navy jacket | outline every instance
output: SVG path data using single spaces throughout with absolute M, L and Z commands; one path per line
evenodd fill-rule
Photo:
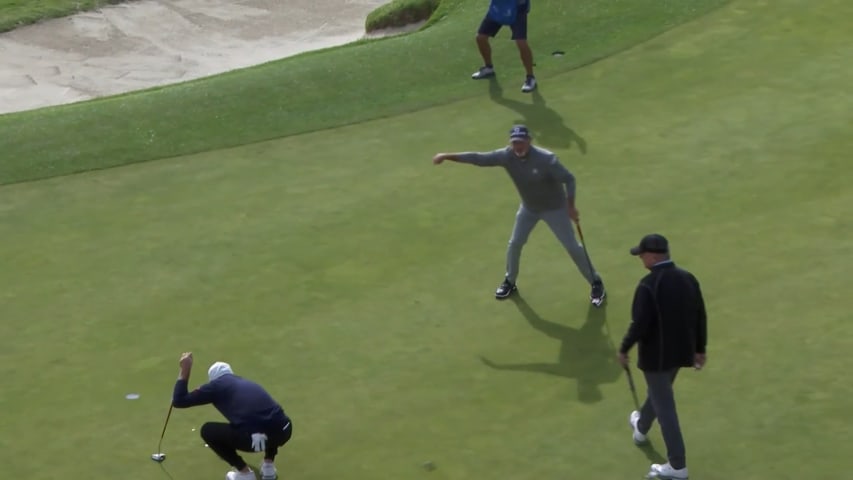
M 627 353 L 634 344 L 638 344 L 638 368 L 644 371 L 667 371 L 675 368 L 693 366 L 695 353 L 705 353 L 707 339 L 706 314 L 704 302 L 699 283 L 691 273 L 678 267 L 671 260 L 652 267 L 650 273 L 641 280 L 635 292 L 632 308 L 632 322 L 622 342 L 620 352 Z
M 282 408 L 261 386 L 254 382 L 232 374 L 226 374 L 208 383 L 202 385 L 193 391 L 188 393 L 188 381 L 179 379 L 175 384 L 172 403 L 175 408 L 185 408 L 207 404 L 211 404 L 235 427 L 248 430 L 254 433 L 265 433 L 283 429 L 290 421 Z

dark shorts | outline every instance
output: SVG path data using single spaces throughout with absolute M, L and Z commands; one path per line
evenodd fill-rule
M 515 22 L 509 26 L 512 32 L 511 40 L 527 40 L 527 20 L 529 8 L 529 5 L 520 5 Z M 490 37 L 495 37 L 500 30 L 504 25 L 493 20 L 486 15 L 480 25 L 477 34 L 486 35 Z

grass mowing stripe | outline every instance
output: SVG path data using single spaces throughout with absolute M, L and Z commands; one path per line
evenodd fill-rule
M 67 106 L 0 116 L 0 137 L 8 139 L 0 164 L 0 183 L 13 183 L 234 146 L 398 114 L 481 94 L 486 86 L 467 77 L 481 63 L 472 38 L 485 8 L 479 1 L 447 0 L 438 9 L 437 20 L 429 29 L 409 35 L 310 53 L 277 62 L 188 83 Z M 543 79 L 619 51 L 724 4 L 725 0 L 678 1 L 644 0 L 613 2 L 606 0 L 567 3 L 560 0 L 540 0 L 531 14 L 530 40 L 538 61 L 537 74 Z M 501 78 L 521 85 L 523 78 L 516 51 L 505 31 L 495 42 L 495 59 Z M 551 50 L 566 50 L 567 56 L 557 59 L 550 57 Z

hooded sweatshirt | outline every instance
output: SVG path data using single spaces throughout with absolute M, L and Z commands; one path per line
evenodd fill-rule
M 248 430 L 254 433 L 265 433 L 283 429 L 291 422 L 279 404 L 258 384 L 234 374 L 230 366 L 223 362 L 215 362 L 208 371 L 209 381 L 191 392 L 188 391 L 188 380 L 177 379 L 173 394 L 173 407 L 178 408 L 185 408 L 207 404 L 211 404 L 235 427 Z

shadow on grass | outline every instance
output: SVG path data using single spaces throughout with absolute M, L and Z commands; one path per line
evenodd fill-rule
M 666 463 L 668 461 L 661 453 L 660 454 L 650 442 L 646 444 L 638 447 L 645 455 L 651 463 L 662 464 Z
M 498 80 L 494 76 L 489 80 L 489 93 L 491 100 L 498 104 L 513 110 L 522 116 L 516 123 L 523 123 L 531 130 L 534 141 L 546 148 L 570 148 L 575 143 L 582 154 L 586 154 L 587 146 L 586 141 L 572 129 L 566 125 L 564 120 L 558 112 L 548 106 L 546 101 L 537 88 L 530 94 L 532 102 L 520 101 L 503 97 L 503 90 Z
M 616 381 L 620 376 L 622 370 L 616 361 L 616 351 L 611 340 L 606 332 L 606 305 L 600 308 L 590 305 L 585 322 L 579 329 L 570 327 L 544 319 L 535 312 L 519 293 L 511 298 L 519 310 L 530 325 L 544 334 L 561 342 L 556 362 L 548 363 L 498 364 L 482 356 L 481 360 L 488 366 L 497 370 L 524 371 L 542 373 L 576 380 L 578 399 L 584 403 L 595 403 L 603 398 L 599 385 Z

